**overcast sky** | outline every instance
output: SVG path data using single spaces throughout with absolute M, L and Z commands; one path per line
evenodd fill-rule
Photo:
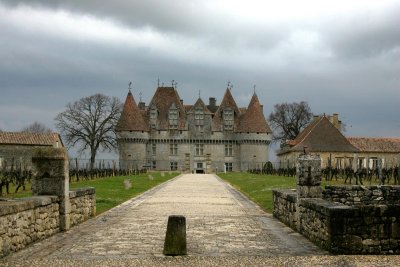
M 125 99 L 129 81 L 133 81 L 133 92 L 137 102 L 142 92 L 142 100 L 148 103 L 155 91 L 158 77 L 166 86 L 176 79 L 179 94 L 187 104 L 193 104 L 200 93 L 205 103 L 212 95 L 220 102 L 229 80 L 233 83 L 232 93 L 239 106 L 248 106 L 255 84 L 266 118 L 273 109 L 273 104 L 306 100 L 314 113 L 337 113 L 347 127 L 346 136 L 400 136 L 400 1 L 352 1 L 348 0 L 322 1 L 259 1 L 149 0 L 145 1 L 107 0 L 92 1 L 30 0 L 0 0 L 0 130 L 17 131 L 34 121 L 39 121 L 54 129 L 54 118 L 68 103 L 99 92 Z

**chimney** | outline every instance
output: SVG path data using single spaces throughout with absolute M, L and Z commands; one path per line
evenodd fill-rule
M 336 113 L 334 113 L 332 117 L 332 122 L 337 129 L 340 130 L 339 120 L 338 116 L 340 115 Z
M 210 97 L 209 100 L 209 106 L 213 108 L 214 107 L 216 106 L 216 98 L 214 97 Z
M 139 102 L 139 105 L 138 106 L 140 110 L 145 110 L 145 102 Z

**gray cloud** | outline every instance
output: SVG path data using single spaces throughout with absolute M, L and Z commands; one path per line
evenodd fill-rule
M 97 92 L 125 98 L 128 81 L 133 80 L 135 98 L 142 92 L 142 99 L 148 103 L 154 92 L 158 78 L 169 84 L 172 79 L 178 80 L 178 91 L 186 103 L 194 103 L 199 93 L 205 102 L 210 95 L 221 101 L 228 80 L 234 83 L 233 94 L 239 105 L 247 107 L 254 83 L 267 117 L 276 103 L 307 100 L 315 113 L 339 113 L 344 122 L 349 124 L 347 135 L 398 136 L 400 127 L 398 100 L 400 96 L 400 79 L 398 73 L 400 69 L 400 4 L 393 2 L 375 9 L 355 8 L 349 12 L 333 11 L 326 16 L 314 12 L 309 16 L 295 16 L 295 12 L 275 18 L 273 12 L 261 10 L 253 16 L 245 16 L 220 7 L 212 1 L 62 1 L 0 1 L 0 22 L 3 26 L 0 30 L 0 80 L 2 96 L 0 100 L 0 129 L 18 130 L 33 120 L 41 121 L 52 128 L 55 115 L 62 110 L 67 103 Z

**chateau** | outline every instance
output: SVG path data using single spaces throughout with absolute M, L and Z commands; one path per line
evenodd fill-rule
M 156 170 L 177 170 L 185 172 L 208 173 L 219 171 L 244 171 L 255 168 L 261 168 L 268 159 L 269 146 L 272 134 L 263 114 L 263 108 L 255 92 L 247 108 L 238 107 L 231 93 L 231 89 L 227 88 L 219 106 L 215 98 L 210 96 L 208 105 L 200 98 L 192 105 L 185 105 L 174 87 L 158 87 L 148 106 L 143 102 L 136 104 L 133 94 L 129 91 L 120 117 L 116 127 L 116 131 L 121 168 L 138 169 L 146 168 Z

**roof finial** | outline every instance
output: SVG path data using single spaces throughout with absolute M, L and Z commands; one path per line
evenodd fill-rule
M 142 92 L 139 93 L 140 98 L 140 102 L 142 102 Z
M 230 88 L 230 81 L 228 81 L 227 86 L 227 88 Z
M 131 92 L 131 88 L 132 82 L 130 80 L 128 88 L 129 90 L 129 92 Z
M 172 80 L 171 82 L 173 88 L 174 86 L 174 84 L 175 80 Z
M 201 98 L 201 90 L 198 91 L 199 98 Z
M 256 85 L 253 86 L 254 94 L 256 94 Z
M 160 78 L 158 77 L 157 83 L 157 87 L 161 86 L 160 85 Z

